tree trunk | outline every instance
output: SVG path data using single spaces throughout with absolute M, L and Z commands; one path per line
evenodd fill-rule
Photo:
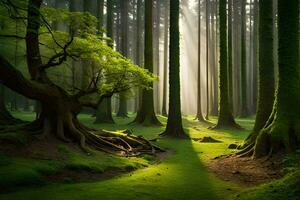
M 203 115 L 202 110 L 202 106 L 201 83 L 201 0 L 199 0 L 198 3 L 198 59 L 197 84 L 197 110 L 196 119 L 201 122 L 203 122 L 205 121 Z
M 165 0 L 164 26 L 164 68 L 163 87 L 163 91 L 162 110 L 162 114 L 163 116 L 167 116 L 167 96 L 168 78 L 168 56 L 169 38 L 169 0 L 167 0 L 166 2 Z
M 121 52 L 123 56 L 128 57 L 128 13 L 129 1 L 127 0 L 121 0 L 121 5 L 120 3 L 121 9 L 121 29 L 122 27 L 121 36 Z M 119 109 L 117 115 L 118 117 L 122 117 L 124 118 L 128 117 L 127 100 L 126 94 L 123 92 L 122 91 L 119 95 Z
M 229 103 L 230 109 L 233 110 L 233 54 L 232 56 L 233 48 L 232 33 L 233 27 L 232 25 L 233 17 L 232 13 L 233 9 L 233 0 L 228 0 L 228 85 Z
M 256 141 L 254 152 L 254 157 L 260 157 L 283 151 L 287 153 L 294 151 L 300 147 L 300 109 L 299 105 L 300 99 L 300 78 L 299 55 L 299 0 L 292 0 L 288 1 L 284 0 L 278 0 L 278 30 L 279 48 L 278 52 L 279 66 L 279 79 L 277 91 L 272 113 L 267 123 L 260 133 Z M 272 12 L 270 9 L 270 15 Z
M 142 124 L 146 126 L 156 125 L 160 126 L 161 124 L 157 118 L 155 114 L 154 108 L 153 89 L 143 89 L 142 94 L 142 101 L 135 120 L 134 119 L 134 123 Z M 149 70 L 149 72 L 153 73 L 153 35 L 152 20 L 153 0 L 146 0 L 145 3 L 145 45 L 144 54 L 145 60 L 144 67 Z
M 254 128 L 252 132 L 246 140 L 246 147 L 249 145 L 254 145 L 255 142 L 260 131 L 265 125 L 269 118 L 272 112 L 274 100 L 275 90 L 274 64 L 273 57 L 273 16 L 272 12 L 273 8 L 273 0 L 261 0 L 259 3 L 259 58 L 259 80 L 258 87 L 259 85 L 258 104 L 256 118 Z
M 209 37 L 210 33 L 209 28 L 210 23 L 209 22 L 209 12 L 210 0 L 206 0 L 206 94 L 206 106 L 206 120 L 209 120 L 210 105 L 209 86 L 209 55 Z
M 253 69 L 252 67 L 253 73 L 252 71 L 253 77 L 253 108 L 254 112 L 256 111 L 257 107 L 257 101 L 258 89 L 257 91 L 258 85 L 258 52 L 259 54 L 258 47 L 258 31 L 259 11 L 258 0 L 254 0 L 254 4 L 253 13 L 254 17 L 253 18 Z
M 229 99 L 228 92 L 228 73 L 227 42 L 227 13 L 226 9 L 227 5 L 226 0 L 219 0 L 219 8 L 220 30 L 220 73 L 219 77 L 220 81 L 219 88 L 220 95 L 219 106 L 219 113 L 218 122 L 215 128 L 219 129 L 220 128 L 239 128 L 239 127 L 235 122 L 230 106 L 228 99 Z
M 170 42 L 169 53 L 170 57 L 169 62 L 169 85 L 170 89 L 169 96 L 169 112 L 166 130 L 162 134 L 163 136 L 178 137 L 186 137 L 182 124 L 181 107 L 180 84 L 180 43 L 179 20 L 179 15 L 180 5 L 179 0 L 171 0 L 170 3 Z
M 153 41 L 154 39 L 154 65 L 156 73 L 157 76 L 160 77 L 160 28 L 161 10 L 161 5 L 160 1 L 162 0 L 155 0 L 154 22 L 155 27 L 153 32 L 154 37 Z M 155 87 L 155 92 L 156 100 L 155 98 L 156 104 L 155 109 L 158 114 L 161 110 L 160 99 L 159 83 L 158 81 L 154 83 Z
M 95 123 L 114 123 L 114 121 L 112 115 L 112 98 L 110 97 L 106 98 L 105 98 L 101 104 L 98 107 L 96 114 L 96 118 Z M 114 20 L 113 15 L 113 7 L 114 5 L 112 0 L 108 0 L 107 3 L 107 27 L 106 25 L 107 33 L 107 37 L 108 37 L 112 40 L 108 45 L 112 48 L 114 48 L 114 45 L 113 38 L 114 40 L 113 29 Z M 103 4 L 103 0 L 102 2 L 97 2 L 101 4 Z M 98 19 L 102 21 L 104 20 L 102 19 Z M 101 26 L 99 27 L 102 27 L 102 24 L 100 24 Z
M 241 22 L 242 20 L 241 26 L 242 24 L 241 31 L 241 75 L 241 88 L 242 96 L 241 94 L 242 100 L 242 104 L 241 117 L 246 117 L 249 115 L 247 99 L 248 98 L 247 91 L 248 91 L 247 84 L 247 61 L 246 42 L 246 0 L 242 0 L 241 11 Z
M 78 121 L 77 117 L 83 105 L 80 101 L 78 95 L 71 95 L 51 81 L 47 76 L 46 72 L 42 67 L 42 63 L 39 45 L 40 14 L 39 10 L 43 0 L 29 0 L 28 5 L 28 18 L 26 38 L 26 44 L 27 66 L 30 72 L 31 80 L 27 79 L 8 62 L 5 58 L 0 55 L 0 78 L 3 84 L 9 88 L 27 97 L 41 102 L 41 112 L 36 121 L 31 124 L 21 128 L 23 130 L 38 132 L 42 133 L 44 137 L 55 137 L 60 139 L 61 141 L 68 142 L 72 141 L 79 144 L 82 149 L 87 152 L 92 152 L 91 148 L 94 149 L 125 156 L 136 155 L 142 153 L 155 153 L 159 148 L 153 145 L 148 141 L 142 138 L 125 134 L 117 135 L 112 133 L 101 131 L 97 132 L 84 126 Z M 15 127 L 17 131 L 20 127 Z M 5 131 L 5 129 L 0 131 Z

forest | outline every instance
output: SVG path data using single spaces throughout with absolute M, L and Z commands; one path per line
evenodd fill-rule
M 274 200 L 300 200 L 300 83 L 299 0 L 0 0 L 0 200 L 83 200 L 92 199 L 115 200 Z

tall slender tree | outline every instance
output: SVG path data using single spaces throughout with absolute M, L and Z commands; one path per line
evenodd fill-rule
M 299 105 L 300 99 L 300 77 L 299 54 L 299 0 L 278 0 L 278 31 L 279 47 L 278 49 L 279 75 L 278 85 L 272 113 L 267 123 L 258 136 L 254 150 L 254 157 L 260 157 L 281 151 L 290 152 L 294 151 L 300 147 L 300 109 Z
M 206 120 L 209 120 L 210 105 L 209 82 L 209 48 L 209 37 L 210 33 L 209 26 L 210 25 L 209 20 L 209 12 L 210 0 L 206 0 L 206 106 Z
M 202 4 L 201 0 L 199 0 L 198 3 L 198 58 L 197 79 L 197 110 L 196 119 L 202 122 L 205 121 L 203 116 L 202 109 L 202 99 L 201 91 L 202 93 L 201 86 L 201 38 L 202 40 L 201 33 L 201 22 L 202 18 L 201 13 Z
M 186 137 L 182 124 L 181 106 L 180 85 L 180 37 L 179 24 L 179 20 L 180 0 L 170 0 L 170 37 L 169 56 L 170 54 L 169 63 L 169 88 L 170 86 L 169 93 L 169 111 L 167 125 L 165 132 L 160 135 L 166 136 L 175 137 Z
M 229 102 L 230 108 L 233 109 L 233 57 L 232 53 L 233 49 L 233 42 L 232 40 L 233 34 L 232 28 L 233 30 L 233 12 L 232 14 L 233 8 L 233 0 L 228 0 L 228 86 Z
M 96 118 L 95 123 L 114 123 L 114 122 L 112 114 L 112 98 L 110 97 L 108 97 L 104 99 L 98 107 L 96 114 Z M 107 37 L 108 37 L 112 40 L 110 41 L 109 42 L 109 46 L 112 48 L 114 48 L 114 44 L 113 39 L 114 38 L 113 31 L 114 18 L 113 16 L 114 8 L 113 10 L 114 5 L 114 1 L 112 0 L 107 0 L 107 23 L 106 27 L 107 31 Z M 98 1 L 99 9 L 103 9 L 103 1 L 101 2 Z M 102 24 L 100 22 L 99 28 L 103 27 L 102 26 Z M 103 12 L 102 14 L 101 13 L 99 17 L 103 16 Z M 102 19 L 98 19 L 102 21 L 104 20 Z
M 123 55 L 123 56 L 128 57 L 128 18 L 129 4 L 129 0 L 122 0 L 120 1 L 121 17 L 121 51 Z M 126 93 L 122 92 L 119 95 L 119 109 L 117 113 L 117 116 L 120 117 L 128 117 L 127 100 Z
M 242 100 L 241 116 L 244 117 L 248 116 L 249 114 L 248 110 L 247 91 L 247 60 L 246 41 L 246 30 L 247 32 L 246 25 L 246 1 L 248 0 L 240 0 L 242 1 L 241 10 L 241 23 L 242 27 L 241 28 L 241 88 L 242 96 L 241 94 Z
M 168 78 L 168 56 L 169 38 L 169 1 L 171 0 L 166 0 L 165 2 L 164 24 L 164 60 L 163 85 L 163 89 L 162 110 L 162 114 L 163 116 L 167 116 L 167 96 Z
M 253 4 L 253 60 L 252 64 L 253 64 L 252 68 L 253 72 L 252 71 L 253 79 L 253 97 L 252 95 L 253 103 L 253 110 L 256 111 L 257 105 L 257 99 L 258 89 L 257 91 L 258 85 L 257 86 L 258 80 L 258 52 L 258 32 L 259 22 L 258 24 L 259 18 L 259 9 L 258 0 L 254 0 Z
M 227 40 L 227 1 L 225 0 L 219 0 L 219 4 L 220 34 L 220 65 L 219 82 L 220 80 L 219 89 L 220 94 L 219 107 L 219 113 L 218 122 L 215 128 L 219 128 L 230 127 L 239 128 L 239 127 L 235 122 L 231 109 L 229 102 L 228 89 L 228 57 Z
M 143 89 L 142 94 L 142 101 L 135 120 L 133 121 L 136 123 L 142 124 L 146 126 L 155 125 L 156 125 L 160 126 L 161 124 L 157 118 L 155 114 L 154 108 L 153 89 L 153 84 L 152 84 L 150 89 Z M 144 65 L 145 69 L 148 69 L 150 73 L 151 71 L 153 74 L 153 30 L 152 26 L 153 16 L 152 12 L 153 8 L 153 0 L 145 0 L 145 44 L 144 53 L 145 61 Z

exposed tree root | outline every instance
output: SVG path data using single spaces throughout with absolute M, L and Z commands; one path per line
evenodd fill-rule
M 16 127 L 10 126 L 4 129 L 0 130 L 0 134 L 7 132 L 15 132 L 19 131 L 26 132 L 29 134 L 35 133 L 43 137 L 49 137 L 53 136 L 57 138 L 63 142 L 74 142 L 78 144 L 84 152 L 89 154 L 95 151 L 104 151 L 104 152 L 120 156 L 137 156 L 143 154 L 154 154 L 159 152 L 163 152 L 164 150 L 151 142 L 142 137 L 135 136 L 129 133 L 121 132 L 111 132 L 100 130 L 96 130 L 86 127 L 82 124 L 76 119 L 70 120 L 64 120 L 59 117 L 56 123 L 56 127 L 52 125 L 50 120 L 44 120 L 42 126 L 37 126 L 37 122 L 29 124 Z
M 189 136 L 187 135 L 186 134 L 183 129 L 184 128 L 173 127 L 175 128 L 167 128 L 164 132 L 159 135 L 162 137 L 178 138 L 181 139 L 189 139 Z

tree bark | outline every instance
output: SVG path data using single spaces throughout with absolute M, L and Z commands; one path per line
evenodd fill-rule
M 161 150 L 150 142 L 140 137 L 125 134 L 119 135 L 102 131 L 96 131 L 86 127 L 79 122 L 77 117 L 84 104 L 77 95 L 71 95 L 57 85 L 48 78 L 45 70 L 41 68 L 42 64 L 39 45 L 40 14 L 40 7 L 43 0 L 29 0 L 28 5 L 28 18 L 26 38 L 27 64 L 30 73 L 31 79 L 27 79 L 8 62 L 4 57 L 0 55 L 0 80 L 5 86 L 27 97 L 41 102 L 41 111 L 36 121 L 27 126 L 21 127 L 23 129 L 42 133 L 44 137 L 55 137 L 64 142 L 68 142 L 72 141 L 78 144 L 85 152 L 92 152 L 92 149 L 99 150 L 123 156 L 130 156 L 145 153 L 154 153 Z M 15 127 L 17 131 L 19 127 Z M 1 132 L 6 131 L 1 129 Z
M 220 30 L 220 73 L 219 78 L 220 82 L 219 87 L 220 96 L 219 105 L 219 113 L 218 122 L 215 128 L 217 129 L 222 128 L 240 128 L 235 122 L 230 106 L 228 99 L 229 99 L 228 92 L 228 69 L 227 36 L 227 11 L 226 9 L 227 5 L 226 0 L 219 0 L 219 8 Z
M 171 0 L 170 3 L 170 40 L 169 53 L 170 57 L 169 62 L 169 88 L 170 86 L 169 93 L 169 112 L 166 130 L 161 135 L 165 136 L 174 137 L 186 137 L 182 124 L 181 107 L 180 84 L 180 42 L 179 19 L 179 13 L 180 5 L 179 0 Z
M 154 108 L 153 89 L 153 84 L 151 85 L 152 89 L 143 89 L 142 94 L 142 98 L 141 105 L 138 111 L 136 118 L 135 117 L 134 123 L 142 124 L 146 126 L 161 126 L 161 124 L 157 118 L 155 114 Z M 149 70 L 149 72 L 153 73 L 153 32 L 152 23 L 153 17 L 152 13 L 153 7 L 153 0 L 145 0 L 145 45 L 144 54 L 145 60 L 144 67 Z
M 241 19 L 242 21 L 241 26 L 242 24 L 241 31 L 241 75 L 241 88 L 242 96 L 241 94 L 242 100 L 242 104 L 241 117 L 247 117 L 249 114 L 248 104 L 247 97 L 248 99 L 247 90 L 248 92 L 247 83 L 247 60 L 246 41 L 246 0 L 242 0 L 241 11 Z
M 114 120 L 112 114 L 112 98 L 110 97 L 106 98 L 105 98 L 101 104 L 98 107 L 96 114 L 96 118 L 95 123 L 109 123 L 113 124 L 114 122 Z M 106 27 L 107 31 L 107 37 L 108 37 L 113 41 L 109 41 L 109 43 L 108 45 L 112 48 L 114 48 L 114 43 L 113 38 L 114 40 L 113 27 L 114 21 L 113 14 L 113 10 L 114 4 L 112 0 L 108 0 L 107 3 L 107 23 Z M 97 2 L 101 5 L 102 4 L 99 9 L 103 8 L 103 1 Z M 102 15 L 99 15 L 103 17 L 103 12 L 102 10 Z M 100 24 L 100 28 L 104 25 Z M 98 19 L 102 21 L 104 20 L 102 19 Z
M 121 49 L 121 54 L 122 52 L 123 56 L 128 57 L 128 14 L 129 8 L 128 10 L 129 5 L 129 1 L 127 0 L 121 0 L 120 6 L 121 6 Z M 127 100 L 126 94 L 123 92 L 122 91 L 119 95 L 119 109 L 117 115 L 118 117 L 122 117 L 124 118 L 128 117 Z
M 206 120 L 209 120 L 210 109 L 210 105 L 209 82 L 209 55 L 209 37 L 210 33 L 209 26 L 210 26 L 209 19 L 209 12 L 210 0 L 206 0 L 206 106 L 206 117 L 205 115 Z
M 202 93 L 201 86 L 201 38 L 201 19 L 201 0 L 199 0 L 198 3 L 198 58 L 197 79 L 197 110 L 196 119 L 201 122 L 203 122 L 205 121 L 203 116 L 202 109 L 202 98 L 201 91 Z
M 274 71 L 273 48 L 273 16 L 272 12 L 273 8 L 273 0 L 261 0 L 259 3 L 259 58 L 259 81 L 258 85 L 259 87 L 257 112 L 256 117 L 254 128 L 252 132 L 246 140 L 246 147 L 249 145 L 254 145 L 255 142 L 260 131 L 265 125 L 269 118 L 272 112 L 275 95 L 275 80 Z
M 166 2 L 165 0 L 164 26 L 164 70 L 163 75 L 164 73 L 163 82 L 163 91 L 162 108 L 162 114 L 163 116 L 167 116 L 167 96 L 168 78 L 168 56 L 169 38 L 169 0 L 167 0 Z
M 282 151 L 288 153 L 294 151 L 300 147 L 300 109 L 299 105 L 300 99 L 300 78 L 299 55 L 299 0 L 292 0 L 288 1 L 284 0 L 278 0 L 278 31 L 279 47 L 278 51 L 279 69 L 279 80 L 274 104 L 272 113 L 267 123 L 260 133 L 256 141 L 254 152 L 254 157 L 260 157 L 273 154 Z

